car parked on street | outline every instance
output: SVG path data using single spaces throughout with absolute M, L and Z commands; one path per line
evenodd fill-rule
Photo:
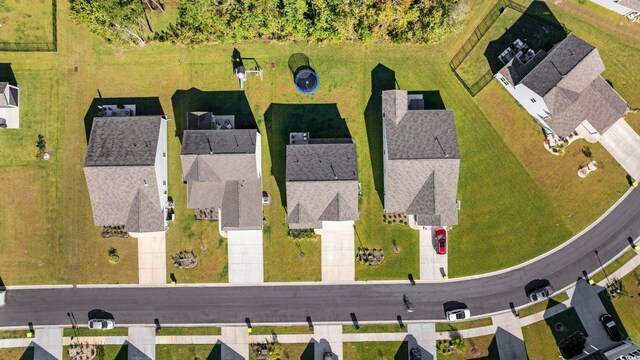
M 446 312 L 446 316 L 449 321 L 453 321 L 464 320 L 470 318 L 470 310 L 467 308 L 462 308 L 464 309 L 460 309 L 450 310 Z
M 531 302 L 533 302 L 544 299 L 548 298 L 555 291 L 552 286 L 548 284 L 531 292 L 528 296 Z
M 445 229 L 444 228 L 440 228 L 435 230 L 436 247 L 437 253 L 438 254 L 442 255 L 446 254 L 447 250 L 447 234 Z
M 600 321 L 605 329 L 609 338 L 615 342 L 622 341 L 623 337 L 621 332 L 619 328 L 610 314 L 606 313 L 600 316 Z
M 0 307 L 2 307 L 6 305 L 6 290 L 0 290 Z
M 410 360 L 420 360 L 422 359 L 421 355 L 421 351 L 419 347 L 413 347 L 410 351 Z
M 112 319 L 90 319 L 88 323 L 88 327 L 89 329 L 98 330 L 106 330 L 113 329 L 115 326 L 115 321 Z

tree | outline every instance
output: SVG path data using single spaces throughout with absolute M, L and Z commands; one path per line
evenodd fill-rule
M 46 151 L 46 142 L 45 138 L 42 134 L 38 134 L 38 139 L 36 143 L 36 146 L 38 150 L 37 153 L 36 157 L 40 159 L 42 159 Z
M 143 45 L 146 43 L 141 34 L 140 23 L 143 21 L 144 15 L 143 7 L 139 0 L 71 0 L 71 14 L 74 20 L 89 26 L 93 32 L 104 37 L 109 41 L 113 41 Z

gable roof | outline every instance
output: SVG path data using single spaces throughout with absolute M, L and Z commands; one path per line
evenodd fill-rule
M 155 161 L 162 116 L 137 116 L 133 117 L 102 117 L 94 118 L 91 130 L 84 166 L 128 166 L 153 165 Z
M 307 144 L 287 145 L 286 167 L 287 221 L 291 228 L 322 228 L 322 221 L 349 221 L 358 219 L 358 175 L 356 151 L 355 145 L 351 139 L 316 139 Z
M 185 130 L 183 136 L 181 154 L 186 155 L 221 154 L 244 154 L 255 153 L 257 130 L 253 129 L 249 130 L 230 129 L 232 130 Z

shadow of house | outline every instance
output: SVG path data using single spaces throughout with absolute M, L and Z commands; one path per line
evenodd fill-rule
M 394 360 L 408 360 L 409 358 L 409 342 L 405 339 L 401 344 L 394 355 Z M 423 359 L 427 359 L 427 357 L 423 356 Z M 411 335 L 408 336 L 412 337 Z
M 57 360 L 57 357 L 50 353 L 42 347 L 35 342 L 31 342 L 28 349 L 23 354 L 20 359 L 27 359 L 32 360 L 30 359 L 45 360 Z
M 128 351 L 128 346 L 126 343 L 122 345 L 122 346 L 118 352 L 113 360 L 126 360 L 129 358 Z
M 275 178 L 281 197 L 282 204 L 286 207 L 286 147 L 289 143 L 289 133 L 294 132 L 309 132 L 312 138 L 351 138 L 345 119 L 341 117 L 336 104 L 271 104 L 264 115 L 266 129 L 268 137 L 270 156 L 272 164 L 271 175 Z
M 378 64 L 371 72 L 371 95 L 365 109 L 364 117 L 367 134 L 367 139 L 369 146 L 369 151 L 374 180 L 375 189 L 378 194 L 381 203 L 384 203 L 384 180 L 383 157 L 383 138 L 382 133 L 383 129 L 382 116 L 382 92 L 385 90 L 391 90 L 396 89 L 397 85 L 395 78 L 395 72 L 382 64 Z
M 131 97 L 129 98 L 94 98 L 91 103 L 84 118 L 86 141 L 88 142 L 94 118 L 102 116 L 103 110 L 99 107 L 107 105 L 128 105 L 132 104 L 136 106 L 135 115 L 140 116 L 165 115 L 164 111 L 158 97 Z
M 417 339 L 412 335 L 406 335 L 401 345 L 394 356 L 394 360 L 403 360 L 410 359 L 410 350 L 417 347 L 421 355 L 422 360 L 436 360 L 436 354 L 432 354 L 428 351 L 418 344 Z
M 206 360 L 221 360 L 222 358 L 222 352 L 221 354 L 222 348 L 222 344 L 219 340 L 214 346 L 210 353 L 207 355 Z
M 475 359 L 482 360 L 500 360 L 499 351 L 496 336 L 494 336 L 491 341 L 487 349 L 488 351 L 488 355 L 483 357 L 477 358 Z
M 524 341 L 515 336 L 511 333 L 501 327 L 497 327 L 495 336 L 491 342 L 496 342 L 496 346 L 498 349 L 498 354 L 493 354 L 489 353 L 488 359 L 492 355 L 497 356 L 498 359 L 502 358 L 513 359 L 522 358 L 523 354 L 526 358 L 526 350 Z M 499 348 L 505 349 L 503 354 L 499 354 Z M 498 342 L 503 345 L 498 347 Z
M 559 351 L 564 355 L 569 354 L 565 351 L 561 350 L 559 346 L 562 341 L 570 337 L 578 332 L 582 332 L 586 338 L 588 334 L 584 328 L 576 311 L 572 308 L 568 308 L 564 305 L 550 298 L 544 314 L 544 320 L 552 334 Z
M 31 343 L 30 346 L 28 346 L 24 352 L 20 357 L 18 360 L 34 360 L 35 356 L 35 350 L 34 346 L 38 346 L 34 344 L 36 343 Z
M 562 40 L 568 35 L 567 31 L 550 10 L 546 2 L 540 1 L 533 1 L 525 10 L 515 23 L 510 27 L 506 31 L 500 38 L 489 42 L 484 54 L 490 66 L 492 73 L 496 74 L 504 65 L 497 57 L 512 44 L 517 39 L 521 40 L 537 53 L 540 50 L 547 52 L 556 44 Z
M 257 124 L 244 91 L 203 91 L 196 88 L 192 88 L 187 90 L 177 90 L 171 98 L 176 128 L 175 136 L 179 137 L 181 144 L 183 132 L 187 129 L 187 121 L 186 116 L 187 112 L 210 112 L 216 115 L 235 115 L 235 129 L 257 129 Z
M 229 346 L 222 341 L 218 340 L 209 356 L 212 356 L 212 359 L 216 359 L 215 356 L 217 355 L 218 359 L 231 360 L 245 360 L 243 356 L 239 354 Z M 215 352 L 218 351 L 218 356 Z M 217 351 L 216 348 L 220 348 Z
M 10 63 L 0 63 L 0 82 L 7 82 L 11 85 L 16 86 L 18 86 L 17 82 Z
M 315 346 L 315 340 L 311 340 L 307 345 L 302 353 L 300 357 L 300 360 L 315 360 L 315 356 L 314 352 Z
M 127 356 L 126 358 L 129 360 L 152 360 L 152 358 L 136 347 L 129 342 L 125 341 Z M 120 356 L 120 353 L 124 350 L 120 350 L 118 356 Z

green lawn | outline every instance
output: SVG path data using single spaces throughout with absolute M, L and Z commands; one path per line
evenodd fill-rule
M 0 331 L 0 339 L 5 339 L 22 338 L 26 338 L 28 330 L 18 330 L 12 331 L 8 330 L 6 331 Z
M 393 359 L 404 360 L 408 358 L 408 350 L 406 342 L 358 342 L 356 343 L 343 343 L 343 355 L 344 359 L 357 359 L 380 360 Z
M 407 332 L 406 326 L 402 327 L 398 324 L 361 324 L 357 331 L 354 326 L 350 325 L 344 325 L 342 328 L 343 333 L 379 333 L 402 332 Z
M 78 328 L 74 329 L 70 328 L 64 328 L 63 332 L 63 336 L 68 337 L 78 336 L 81 337 L 104 336 L 128 336 L 128 328 L 115 328 L 111 330 L 91 330 L 87 328 Z
M 560 355 L 557 345 L 560 341 L 577 331 L 582 331 L 586 337 L 588 334 L 584 328 L 576 312 L 572 307 L 562 312 L 549 318 L 524 327 L 522 329 L 529 359 L 533 360 L 538 359 L 545 360 L 558 358 Z M 556 331 L 554 327 L 557 323 L 562 323 L 564 327 L 563 331 Z
M 51 43 L 53 38 L 52 7 L 52 0 L 5 0 L 0 2 L 0 42 L 19 43 Z
M 27 348 L 0 348 L 0 359 L 30 360 L 34 360 L 34 350 L 32 346 Z
M 197 358 L 212 360 L 221 360 L 221 345 L 209 345 L 156 345 L 156 360 L 165 360 L 182 359 L 189 360 Z
M 640 342 L 640 268 L 636 268 L 634 271 L 622 278 L 623 285 L 626 295 L 621 296 L 611 300 L 605 297 L 604 291 L 599 294 L 604 305 L 608 312 L 615 318 L 616 322 L 627 335 L 635 342 Z
M 492 325 L 493 323 L 491 318 L 483 318 L 485 319 L 480 319 L 468 321 L 448 323 L 436 323 L 436 331 L 441 332 L 461 330 L 481 327 L 488 326 Z
M 96 360 L 128 360 L 128 346 L 114 345 L 96 345 L 96 356 L 93 358 Z M 69 346 L 63 346 L 63 354 L 68 354 Z
M 617 270 L 632 259 L 637 256 L 637 253 L 632 249 L 627 250 L 622 256 L 611 263 L 604 268 L 604 271 L 601 271 L 595 274 L 591 279 L 598 283 L 606 278 L 606 275 L 610 276 Z
M 559 304 L 569 299 L 569 297 L 566 292 L 553 296 L 549 301 L 549 299 L 542 301 L 518 311 L 519 313 L 519 317 L 522 318 L 539 312 L 544 311 L 549 308 Z
M 158 336 L 183 335 L 221 335 L 221 327 L 161 327 L 160 331 L 158 332 Z
M 320 281 L 320 241 L 314 240 L 297 242 L 287 238 L 283 202 L 284 133 L 292 127 L 305 126 L 315 136 L 338 136 L 346 129 L 357 145 L 359 174 L 363 194 L 360 200 L 360 220 L 356 222 L 356 245 L 385 249 L 386 262 L 377 268 L 357 265 L 356 278 L 361 280 L 418 278 L 418 233 L 400 225 L 385 225 L 382 220 L 382 182 L 379 91 L 396 83 L 403 89 L 429 91 L 428 98 L 439 99 L 454 111 L 462 161 L 458 197 L 462 202 L 459 223 L 450 234 L 449 275 L 453 277 L 482 273 L 515 265 L 557 246 L 602 214 L 628 188 L 623 172 L 599 146 L 592 146 L 594 157 L 603 166 L 584 180 L 574 175 L 578 165 L 586 161 L 583 155 L 571 153 L 582 145 L 571 145 L 565 157 L 552 157 L 542 149 L 542 138 L 531 120 L 495 82 L 473 99 L 449 70 L 448 61 L 487 11 L 471 11 L 456 32 L 440 43 L 428 45 L 357 44 L 249 43 L 188 47 L 151 43 L 144 47 L 109 45 L 69 19 L 68 0 L 58 0 L 58 51 L 54 53 L 0 53 L 0 63 L 8 66 L 21 88 L 21 129 L 0 132 L 0 176 L 11 191 L 0 193 L 0 226 L 4 231 L 0 247 L 0 264 L 0 276 L 7 285 L 73 283 L 137 283 L 137 244 L 135 239 L 102 239 L 94 225 L 82 169 L 86 148 L 85 118 L 95 98 L 150 98 L 158 100 L 169 119 L 169 192 L 176 204 L 176 220 L 167 233 L 168 273 L 174 273 L 179 282 L 226 282 L 226 241 L 217 234 L 216 223 L 194 222 L 192 211 L 186 209 L 186 187 L 181 178 L 179 157 L 185 105 L 199 104 L 183 97 L 199 96 L 203 110 L 222 111 L 235 105 L 224 100 L 239 97 L 237 79 L 232 75 L 230 57 L 236 47 L 244 57 L 255 57 L 264 68 L 264 81 L 252 76 L 246 84 L 246 104 L 263 137 L 263 188 L 272 194 L 272 205 L 264 209 L 268 226 L 264 233 L 265 281 Z M 566 26 L 598 47 L 606 65 L 605 78 L 612 81 L 616 90 L 634 107 L 640 106 L 640 63 L 633 58 L 640 50 L 640 35 L 635 24 L 620 25 L 611 16 L 571 2 L 563 2 L 550 8 Z M 290 55 L 299 51 L 308 55 L 322 82 L 318 91 L 309 97 L 295 91 L 287 64 Z M 196 251 L 200 262 L 196 269 L 182 271 L 170 265 L 169 254 L 184 249 Z M 35 142 L 39 133 L 45 135 L 52 159 L 46 162 L 35 159 Z M 490 9 L 492 0 L 466 0 L 472 9 Z M 121 262 L 110 266 L 107 254 L 110 247 L 117 247 Z M 172 15 L 157 14 L 158 29 Z M 402 250 L 397 256 L 392 250 L 394 239 Z M 334 109 L 313 114 L 312 109 Z M 502 256 L 506 246 L 511 256 Z M 313 117 L 290 118 L 299 114 Z M 332 122 L 319 124 L 312 120 Z
M 451 360 L 475 359 L 477 358 L 485 360 L 500 360 L 498 352 L 497 343 L 493 334 L 484 336 L 469 338 L 465 338 L 466 345 L 466 349 L 465 353 L 455 352 L 446 355 L 440 354 L 436 355 L 438 359 Z
M 251 335 L 261 335 L 284 334 L 306 334 L 313 333 L 313 331 L 309 331 L 309 326 L 272 326 L 274 327 L 266 326 L 256 326 L 252 328 Z

